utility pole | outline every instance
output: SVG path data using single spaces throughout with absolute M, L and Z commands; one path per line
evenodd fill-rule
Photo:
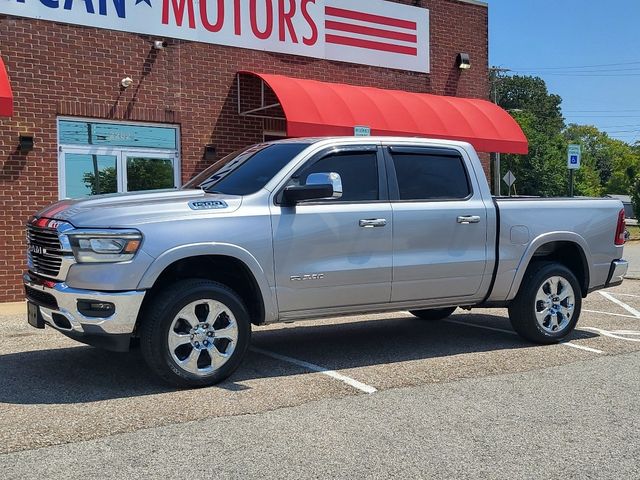
M 498 102 L 498 85 L 501 80 L 500 75 L 511 71 L 509 69 L 498 67 L 490 67 L 489 72 L 490 72 L 491 92 L 493 99 L 493 101 L 497 106 Z M 501 165 L 500 152 L 493 153 L 494 159 L 494 193 L 497 197 L 501 195 Z

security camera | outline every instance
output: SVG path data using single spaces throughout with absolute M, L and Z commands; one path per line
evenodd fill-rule
M 165 41 L 159 40 L 155 40 L 153 44 L 154 49 L 158 50 L 162 50 L 167 47 L 167 42 Z
M 123 88 L 125 88 L 125 89 L 129 87 L 133 84 L 133 80 L 129 77 L 126 77 L 122 79 L 120 83 Z

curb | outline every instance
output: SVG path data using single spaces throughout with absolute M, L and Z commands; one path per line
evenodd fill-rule
M 0 315 L 13 315 L 26 314 L 26 301 L 21 301 L 23 302 L 18 302 L 0 303 Z

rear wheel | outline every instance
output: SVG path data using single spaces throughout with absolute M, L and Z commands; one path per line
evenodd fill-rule
M 143 357 L 153 371 L 167 382 L 180 387 L 195 387 L 212 385 L 221 381 L 233 373 L 240 364 L 249 346 L 251 329 L 249 315 L 239 296 L 222 284 L 207 280 L 184 280 L 172 285 L 157 295 L 153 305 L 142 320 L 140 335 Z
M 531 265 L 526 273 L 519 291 L 509 307 L 509 315 L 513 328 L 523 337 L 533 342 L 546 344 L 559 342 L 573 331 L 579 318 L 582 300 L 580 287 L 575 276 L 568 268 L 561 264 L 550 262 L 536 262 Z
M 434 309 L 413 310 L 409 312 L 419 318 L 427 320 L 441 320 L 447 318 L 455 311 L 457 307 L 446 307 L 448 308 Z

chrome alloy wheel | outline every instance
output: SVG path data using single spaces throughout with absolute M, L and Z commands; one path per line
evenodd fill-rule
M 236 320 L 230 309 L 222 303 L 214 300 L 202 299 L 191 302 L 185 306 L 174 318 L 168 331 L 168 345 L 172 358 L 181 368 L 190 373 L 200 376 L 211 374 L 222 366 L 228 361 L 236 347 L 238 339 L 238 328 Z
M 535 300 L 535 313 L 538 324 L 545 332 L 554 334 L 563 330 L 570 323 L 573 313 L 575 305 L 575 296 L 574 291 L 569 281 L 562 277 L 558 276 L 553 276 L 544 281 L 537 292 Z

